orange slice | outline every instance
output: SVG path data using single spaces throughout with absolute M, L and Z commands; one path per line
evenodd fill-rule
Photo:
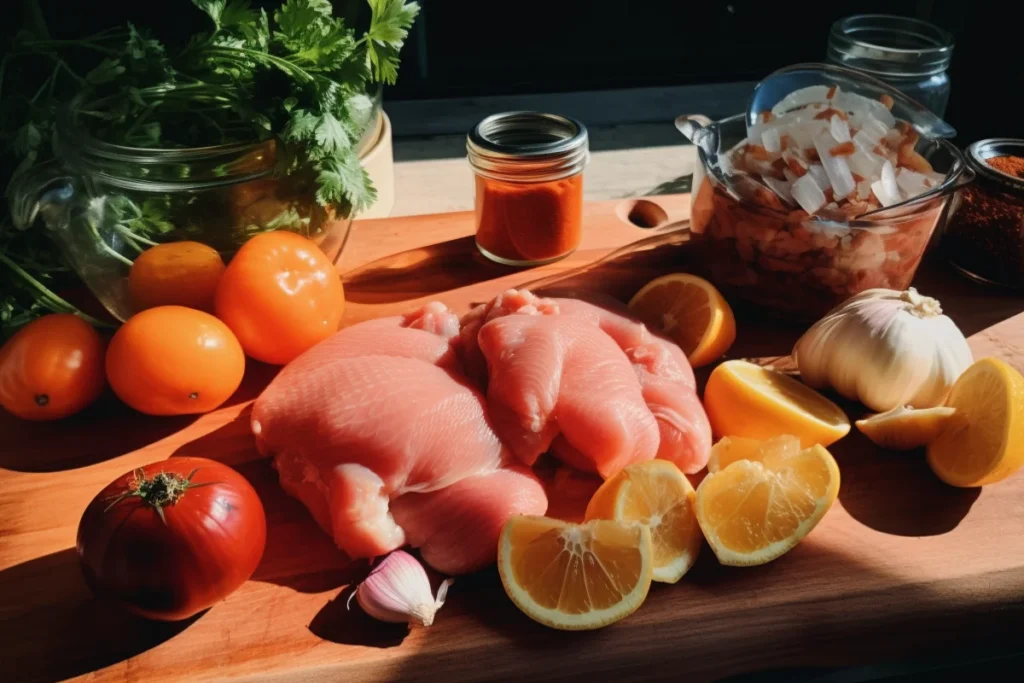
M 786 456 L 793 455 L 801 450 L 800 440 L 796 437 L 791 435 L 781 435 L 767 440 L 738 437 L 724 437 L 712 447 L 711 454 L 707 464 L 708 471 L 712 473 L 716 472 L 739 460 L 761 461 L 770 453 L 780 453 Z
M 586 511 L 586 519 L 605 519 L 643 524 L 650 528 L 653 551 L 653 581 L 676 583 L 694 564 L 703 540 L 694 512 L 695 492 L 689 481 L 674 463 L 662 460 L 652 460 L 630 465 L 602 484 L 591 500 Z
M 954 408 L 942 406 L 923 409 L 913 409 L 909 407 L 900 407 L 856 421 L 856 427 L 878 446 L 892 450 L 909 450 L 925 446 L 937 439 L 942 432 L 953 422 L 956 412 Z
M 694 367 L 706 365 L 721 357 L 736 339 L 736 324 L 733 312 L 721 293 L 710 283 L 699 277 L 684 273 L 665 275 L 651 281 L 632 298 L 628 305 L 630 311 L 649 327 L 661 331 L 678 344 Z
M 998 482 L 1010 476 L 1024 465 L 1024 377 L 1003 361 L 993 358 L 984 358 L 971 365 L 955 383 L 946 401 L 946 406 L 955 408 L 957 416 L 953 424 L 927 447 L 927 460 L 934 472 L 945 482 L 958 487 L 976 487 Z
M 827 446 L 846 435 L 850 429 L 850 423 L 845 414 L 836 404 L 792 377 L 748 362 L 736 360 L 722 363 L 710 375 L 704 394 L 704 405 L 714 433 L 718 436 L 736 436 L 760 439 L 786 434 L 796 435 L 804 448 L 817 444 Z
M 646 526 L 603 520 L 574 524 L 545 517 L 517 516 L 510 519 L 504 527 L 499 541 L 498 566 L 502 582 L 509 597 L 529 617 L 552 628 L 567 630 L 586 630 L 599 628 L 620 620 L 635 611 L 646 598 L 652 578 L 653 560 L 650 530 Z
M 791 549 L 817 525 L 836 499 L 840 482 L 839 469 L 830 453 L 823 447 L 817 445 L 793 454 L 785 450 L 767 453 L 762 461 L 739 460 L 717 472 L 708 474 L 696 491 L 696 515 L 704 535 L 720 563 L 727 565 L 744 566 L 763 564 L 779 557 Z

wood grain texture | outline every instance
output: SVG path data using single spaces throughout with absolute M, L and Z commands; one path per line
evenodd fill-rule
M 0 680 L 52 680 L 79 676 L 99 681 L 240 679 L 257 681 L 530 680 L 611 679 L 700 681 L 757 669 L 799 665 L 844 665 L 972 647 L 1011 647 L 1024 623 L 1024 474 L 983 490 L 953 490 L 932 477 L 920 453 L 881 453 L 856 432 L 832 447 L 844 476 L 838 503 L 811 535 L 784 558 L 758 568 L 721 568 L 706 547 L 695 568 L 676 586 L 656 585 L 642 609 L 621 623 L 594 633 L 556 633 L 531 622 L 506 599 L 494 570 L 458 579 L 433 628 L 412 630 L 378 623 L 344 606 L 352 585 L 366 573 L 366 563 L 350 563 L 315 525 L 303 507 L 281 491 L 269 463 L 259 458 L 248 431 L 247 406 L 276 370 L 253 362 L 240 391 L 219 411 L 196 418 L 160 419 L 136 415 L 109 397 L 84 413 L 58 424 L 30 424 L 0 414 Z M 74 549 L 77 521 L 92 496 L 117 475 L 144 463 L 182 455 L 212 457 L 237 467 L 256 486 L 268 514 L 268 543 L 264 559 L 252 581 L 209 611 L 183 624 L 155 624 L 123 614 L 92 598 L 80 574 Z M 628 226 L 617 216 L 618 201 L 588 205 L 585 242 L 570 259 L 539 269 L 520 271 L 489 264 L 474 252 L 469 213 L 357 222 L 343 262 L 348 300 L 346 323 L 409 308 L 435 297 L 462 311 L 510 286 L 532 283 L 553 290 L 599 291 L 624 299 L 655 274 L 686 268 L 688 196 L 656 197 L 670 217 L 666 227 L 645 231 Z M 968 334 L 977 355 L 998 355 L 1024 370 L 1024 299 L 985 291 L 930 263 L 917 278 L 920 289 L 937 297 Z M 729 356 L 771 359 L 788 353 L 801 328 L 739 309 L 739 341 Z M 853 419 L 864 410 L 845 403 Z

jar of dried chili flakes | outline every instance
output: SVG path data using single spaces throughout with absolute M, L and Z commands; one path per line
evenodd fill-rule
M 969 276 L 982 282 L 1024 289 L 1024 139 L 997 138 L 979 141 L 968 147 L 966 157 L 968 166 L 975 172 L 976 180 L 961 190 L 953 206 L 941 247 L 954 266 Z
M 489 259 L 506 265 L 529 266 L 550 262 L 565 257 L 578 247 L 582 236 L 583 186 L 583 170 L 589 160 L 588 130 L 579 121 L 558 115 L 532 112 L 508 112 L 487 117 L 469 133 L 467 141 L 468 160 L 475 175 L 476 243 L 479 251 Z

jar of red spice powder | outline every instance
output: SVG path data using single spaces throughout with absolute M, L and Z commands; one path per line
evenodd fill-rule
M 953 265 L 969 276 L 982 282 L 1024 289 L 1024 139 L 997 138 L 979 141 L 968 147 L 966 154 L 967 164 L 976 173 L 975 181 L 962 189 L 954 203 L 942 242 L 942 248 Z
M 532 112 L 509 112 L 491 116 L 480 122 L 469 134 L 467 140 L 468 159 L 475 176 L 476 243 L 479 251 L 489 259 L 506 265 L 531 266 L 550 262 L 565 257 L 578 247 L 582 236 L 583 186 L 583 170 L 589 160 L 588 134 L 585 127 L 579 121 L 558 115 Z

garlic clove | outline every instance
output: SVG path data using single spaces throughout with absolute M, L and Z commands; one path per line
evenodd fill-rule
M 393 623 L 418 623 L 427 627 L 433 624 L 436 613 L 444 604 L 449 587 L 455 580 L 446 578 L 439 588 L 436 596 L 432 596 L 429 580 L 423 566 L 412 556 L 401 550 L 396 550 L 386 557 L 355 590 L 348 600 L 349 608 L 353 596 L 367 614 L 381 621 Z

